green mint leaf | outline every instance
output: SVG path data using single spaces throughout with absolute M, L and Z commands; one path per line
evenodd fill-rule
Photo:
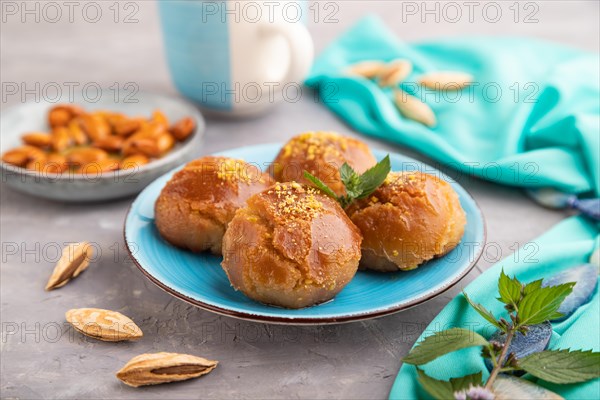
M 572 351 L 568 349 L 562 350 L 547 350 L 524 357 L 518 361 L 518 365 L 523 369 L 532 375 L 545 381 L 560 384 L 567 384 L 588 381 L 600 377 L 600 352 L 584 351 L 580 350 Z
M 331 197 L 336 200 L 339 201 L 338 196 L 324 183 L 318 178 L 314 176 L 307 171 L 304 171 L 304 175 L 305 179 L 309 180 L 314 186 L 330 197 Z
M 521 299 L 522 283 L 515 277 L 509 278 L 502 269 L 498 283 L 498 288 L 500 296 L 498 299 L 505 304 L 510 305 L 517 305 Z
M 465 348 L 479 346 L 487 345 L 488 341 L 480 335 L 472 331 L 460 328 L 453 328 L 447 330 L 435 333 L 427 337 L 413 348 L 410 352 L 402 361 L 407 364 L 420 365 L 427 363 L 445 354 Z
M 356 186 L 348 186 L 350 187 L 346 187 L 346 196 L 349 198 L 350 202 L 351 202 L 359 196 L 360 196 L 361 192 L 359 188 Z
M 549 316 L 548 320 L 552 321 L 553 320 L 558 319 L 564 316 L 565 315 L 559 312 L 555 312 L 555 313 Z
M 436 379 L 429 376 L 421 369 L 417 368 L 417 379 L 423 389 L 435 399 L 438 400 L 454 399 L 454 391 L 452 385 L 449 381 L 445 381 Z
M 347 187 L 353 185 L 354 185 L 358 182 L 359 176 L 353 169 L 351 166 L 346 163 L 344 163 L 340 168 L 339 170 L 342 183 Z
M 473 302 L 463 290 L 463 294 L 469 304 L 485 319 L 493 325 L 502 330 L 506 330 L 497 320 L 491 312 L 484 308 L 481 304 Z
M 450 399 L 454 399 L 454 393 L 462 390 L 467 389 L 471 386 L 483 386 L 482 379 L 482 373 L 480 372 L 457 378 L 451 378 L 449 381 L 439 380 L 427 375 L 422 369 L 417 368 L 418 382 L 420 383 L 424 390 L 436 399 L 443 400 Z
M 339 170 L 342 183 L 343 183 L 346 191 L 346 195 L 343 201 L 340 201 L 342 208 L 346 208 L 360 193 L 359 184 L 360 176 L 346 163 L 344 163 Z
M 571 282 L 569 283 L 547 287 L 541 287 L 531 291 L 525 295 L 518 305 L 518 312 L 519 326 L 539 324 L 555 316 L 559 307 L 566 297 L 570 294 L 575 283 Z
M 346 195 L 339 197 L 332 195 L 333 191 L 317 178 L 305 171 L 304 174 L 305 178 L 309 180 L 318 188 L 337 200 L 341 205 L 343 209 L 349 206 L 354 200 L 364 198 L 371 194 L 374 191 L 384 182 L 391 168 L 391 164 L 388 155 L 381 161 L 361 175 L 358 175 L 351 166 L 345 163 L 339 168 L 340 178 L 345 187 Z
M 388 154 L 381 161 L 361 175 L 359 181 L 360 195 L 355 198 L 359 199 L 367 197 L 375 191 L 385 180 L 391 169 L 391 164 L 389 156 Z
M 455 392 L 467 389 L 471 386 L 483 386 L 482 376 L 482 372 L 476 373 L 457 378 L 450 378 L 450 382 L 452 385 L 453 391 Z
M 532 292 L 533 291 L 538 289 L 542 287 L 542 285 L 543 279 L 538 279 L 540 280 L 533 281 L 529 283 L 525 286 L 523 290 L 523 294 L 524 296 Z

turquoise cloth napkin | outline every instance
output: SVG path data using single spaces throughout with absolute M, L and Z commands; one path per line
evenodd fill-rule
M 551 186 L 565 192 L 600 196 L 600 64 L 599 55 L 527 38 L 451 38 L 429 43 L 407 44 L 400 41 L 375 17 L 366 17 L 326 49 L 317 59 L 306 83 L 317 90 L 323 103 L 355 129 L 365 134 L 410 147 L 462 172 L 507 185 L 530 188 Z M 488 270 L 465 289 L 471 296 L 497 314 L 503 312 L 502 304 L 495 299 L 500 268 L 524 281 L 532 281 L 585 262 L 599 242 L 599 225 L 579 217 L 571 217 L 535 241 L 538 247 L 533 259 L 525 257 L 532 248 L 520 250 L 517 262 L 513 255 Z M 381 90 L 376 83 L 363 78 L 346 76 L 343 72 L 349 65 L 366 60 L 389 61 L 403 57 L 413 63 L 414 71 L 401 86 L 404 90 L 422 99 L 434 110 L 439 124 L 432 129 L 402 117 L 393 104 L 390 89 Z M 554 334 L 549 347 L 600 350 L 600 302 L 597 290 L 593 299 L 565 321 L 553 325 Z M 454 326 L 469 327 L 488 337 L 492 332 L 483 319 L 469 307 L 463 296 L 459 295 L 448 304 L 423 333 L 419 340 L 437 331 Z M 480 371 L 487 371 L 476 347 L 447 355 L 425 366 L 426 372 L 441 380 Z M 446 70 L 469 72 L 474 76 L 476 85 L 458 92 L 438 93 L 420 88 L 415 82 L 422 73 Z M 417 385 L 415 367 L 403 364 L 390 395 L 392 399 L 429 398 Z M 600 399 L 600 380 L 575 385 L 543 385 L 569 399 Z
M 363 133 L 413 148 L 444 164 L 488 180 L 523 187 L 540 187 L 551 186 L 568 193 L 586 193 L 600 195 L 600 64 L 598 55 L 527 38 L 507 38 L 477 37 L 444 39 L 429 43 L 407 44 L 400 41 L 375 17 L 366 17 L 333 43 L 317 58 L 306 84 L 317 89 L 324 104 L 354 128 Z M 351 64 L 365 60 L 391 60 L 404 57 L 413 63 L 414 70 L 403 87 L 406 91 L 423 99 L 434 111 L 438 120 L 437 126 L 431 129 L 400 116 L 391 100 L 391 92 L 382 90 L 374 83 L 366 79 L 344 76 L 342 71 Z M 435 99 L 435 91 L 422 92 L 415 83 L 422 72 L 454 70 L 472 73 L 477 85 L 459 92 L 440 94 L 440 99 Z
M 587 262 L 594 248 L 598 247 L 600 238 L 598 225 L 581 217 L 572 217 L 559 224 L 539 238 L 533 241 L 537 251 L 533 255 L 531 247 L 517 251 L 518 262 L 513 254 L 488 270 L 465 288 L 465 292 L 477 302 L 481 303 L 496 315 L 503 314 L 503 306 L 494 296 L 497 292 L 497 283 L 502 267 L 509 276 L 515 275 L 523 282 L 544 278 L 568 268 Z M 600 352 L 600 297 L 597 289 L 591 301 L 578 309 L 574 314 L 564 321 L 553 324 L 553 336 L 550 342 L 550 349 L 592 349 Z M 450 302 L 425 330 L 417 342 L 437 331 L 455 327 L 468 327 L 488 338 L 494 329 L 471 308 L 461 294 Z M 475 347 L 448 354 L 424 366 L 424 370 L 430 375 L 439 379 L 447 379 L 481 371 L 486 379 L 489 374 L 479 354 L 481 348 Z M 390 394 L 390 399 L 427 399 L 431 397 L 420 388 L 416 378 L 416 367 L 406 364 L 401 367 Z M 568 399 L 600 399 L 600 379 L 580 384 L 560 385 L 537 382 Z

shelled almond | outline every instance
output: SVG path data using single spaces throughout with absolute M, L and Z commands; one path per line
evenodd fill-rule
M 28 157 L 26 153 L 21 150 L 21 148 L 18 148 L 6 151 L 2 156 L 2 161 L 8 164 L 11 164 L 20 167 L 22 167 L 26 165 L 28 161 Z
M 197 128 L 194 118 L 186 117 L 171 124 L 165 113 L 156 109 L 149 118 L 139 117 L 131 117 L 121 113 L 108 111 L 95 111 L 87 112 L 82 108 L 73 104 L 59 104 L 48 111 L 49 132 L 28 132 L 22 135 L 23 146 L 6 151 L 2 156 L 2 161 L 7 164 L 37 172 L 60 173 L 91 173 L 95 174 L 123 169 L 133 169 L 147 164 L 169 152 L 177 142 L 182 142 L 188 139 Z
M 143 165 L 148 164 L 149 160 L 145 155 L 140 154 L 136 154 L 124 158 L 121 162 L 120 165 L 120 169 L 127 169 L 138 168 L 138 167 Z
M 93 142 L 93 146 L 109 152 L 120 152 L 123 146 L 124 138 L 120 136 L 115 135 L 111 135 L 95 141 Z
M 169 130 L 171 134 L 176 140 L 181 141 L 186 140 L 196 128 L 196 124 L 194 119 L 190 117 L 185 117 L 173 125 Z
M 51 146 L 54 151 L 59 152 L 64 152 L 67 148 L 71 146 L 71 137 L 67 128 L 63 126 L 60 126 L 53 129 L 51 136 Z
M 48 117 L 49 127 L 54 128 L 60 126 L 64 126 L 68 124 L 72 119 L 84 113 L 83 108 L 73 104 L 61 104 L 54 107 L 49 111 Z
M 80 146 L 88 143 L 89 139 L 83 130 L 79 119 L 74 119 L 69 122 L 67 127 L 68 129 L 69 135 L 73 143 Z
M 23 143 L 34 146 L 43 148 L 51 145 L 52 140 L 52 136 L 46 133 L 40 132 L 33 132 L 22 135 L 22 139 Z

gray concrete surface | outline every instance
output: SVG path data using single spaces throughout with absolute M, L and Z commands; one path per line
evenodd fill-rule
M 289 327 L 265 325 L 218 316 L 176 300 L 153 285 L 129 261 L 123 248 L 122 232 L 123 218 L 132 199 L 89 205 L 69 205 L 49 202 L 15 193 L 2 184 L 0 201 L 2 254 L 0 306 L 2 324 L 0 394 L 2 398 L 110 399 L 269 398 L 386 398 L 403 357 L 423 329 L 451 298 L 495 261 L 496 255 L 485 256 L 475 269 L 453 289 L 426 303 L 402 313 L 373 320 L 328 327 Z M 1 30 L 1 80 L 31 86 L 36 83 L 97 82 L 103 86 L 135 82 L 141 89 L 175 94 L 165 66 L 155 3 L 151 1 L 129 2 L 138 7 L 136 24 L 115 23 L 110 2 L 99 2 L 104 14 L 98 23 L 87 23 L 76 12 L 74 22 L 34 21 L 32 16 L 10 15 L 3 10 Z M 477 12 L 470 23 L 463 2 L 457 3 L 465 14 L 461 22 L 435 21 L 431 15 L 422 23 L 422 12 L 412 16 L 401 13 L 408 2 L 384 1 L 332 1 L 338 22 L 309 24 L 318 51 L 367 11 L 380 14 L 398 36 L 409 41 L 458 35 L 515 34 L 544 38 L 598 52 L 598 2 L 538 1 L 522 11 L 516 24 L 510 2 L 498 2 L 504 13 L 499 23 L 488 22 Z M 297 104 L 282 104 L 263 118 L 247 121 L 209 120 L 206 141 L 197 154 L 205 154 L 243 145 L 284 140 L 293 133 L 315 129 L 329 129 L 356 134 L 307 95 Z M 487 220 L 488 240 L 499 245 L 505 257 L 564 218 L 563 213 L 540 209 L 517 190 L 473 179 L 460 179 L 479 203 Z M 129 388 L 115 379 L 114 373 L 135 354 L 159 351 L 192 353 L 221 361 L 216 371 L 199 380 L 142 389 Z M 105 343 L 87 339 L 65 327 L 64 311 L 79 307 L 100 307 L 121 311 L 133 318 L 146 334 L 139 343 Z M 56 257 L 56 249 L 66 242 L 85 240 L 96 242 L 102 247 L 102 258 L 74 282 L 59 290 L 47 293 L 43 289 Z M 425 157 L 399 147 L 367 139 L 371 145 L 427 161 Z M 21 101 L 20 97 L 3 95 L 2 109 Z M 537 22 L 523 23 L 524 15 L 536 11 Z M 121 17 L 130 12 L 121 1 Z

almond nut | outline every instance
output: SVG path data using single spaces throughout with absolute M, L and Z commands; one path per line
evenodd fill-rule
M 345 72 L 350 75 L 355 75 L 364 77 L 368 79 L 375 78 L 385 70 L 385 63 L 380 61 L 376 61 L 368 60 L 370 61 L 365 61 L 354 64 L 347 68 Z
M 114 131 L 117 135 L 126 137 L 131 135 L 140 129 L 142 125 L 141 121 L 137 119 L 126 119 L 115 123 L 114 127 Z
M 72 141 L 77 145 L 84 145 L 88 143 L 88 138 L 87 136 L 81 127 L 81 120 L 77 118 L 70 121 L 68 127 L 69 135 Z
M 159 157 L 163 155 L 171 149 L 174 145 L 175 141 L 172 135 L 166 132 L 157 137 L 155 140 L 156 146 L 156 152 L 152 154 L 147 154 L 148 156 L 153 157 Z
M 31 161 L 27 164 L 26 169 L 42 173 L 61 173 L 67 170 L 68 168 L 65 157 L 59 154 L 53 153 L 46 157 L 48 158 Z
M 15 150 L 19 150 L 24 153 L 27 157 L 28 161 L 42 160 L 46 158 L 46 154 L 44 151 L 37 147 L 28 145 L 25 145 Z
M 165 130 L 168 129 L 169 125 L 169 121 L 165 114 L 161 111 L 159 110 L 155 110 L 152 115 L 152 121 L 162 126 Z
M 394 98 L 397 108 L 404 117 L 411 119 L 429 127 L 434 127 L 436 124 L 436 119 L 435 115 L 430 107 L 415 97 L 397 88 L 394 92 Z
M 93 146 L 104 150 L 110 152 L 119 152 L 122 147 L 124 142 L 124 138 L 120 136 L 111 135 L 95 141 L 93 144 Z
M 67 160 L 69 165 L 76 166 L 80 166 L 100 161 L 108 158 L 108 153 L 101 149 L 95 148 L 76 148 L 71 150 L 67 154 Z
M 66 125 L 75 117 L 80 115 L 84 112 L 82 108 L 78 106 L 71 104 L 59 104 L 51 109 L 48 114 L 48 119 L 49 125 L 53 128 Z
M 142 330 L 129 318 L 118 312 L 108 310 L 92 308 L 83 308 L 79 309 L 72 309 L 66 312 L 66 320 L 78 331 L 87 336 L 104 341 L 112 341 L 110 342 L 129 340 L 135 340 L 141 338 L 143 334 Z
M 28 170 L 38 172 L 43 172 L 43 168 L 46 164 L 46 160 L 44 159 L 37 159 L 39 160 L 34 160 L 27 163 L 26 168 Z
M 100 173 L 108 172 L 118 170 L 120 166 L 120 164 L 118 160 L 110 158 L 95 161 L 87 164 L 81 165 L 77 172 L 90 175 L 96 175 Z
M 110 125 L 114 133 L 115 126 L 119 123 L 119 122 L 124 120 L 127 118 L 124 114 L 115 112 L 104 112 L 103 115 L 106 120 Z
M 5 163 L 20 167 L 25 166 L 28 162 L 29 158 L 27 154 L 19 148 L 6 151 L 2 156 L 2 161 Z
M 145 155 L 139 154 L 134 154 L 123 159 L 120 164 L 120 169 L 136 169 L 143 165 L 148 164 L 149 160 Z
M 101 112 L 97 112 L 90 114 L 86 114 L 81 117 L 81 126 L 84 131 L 87 135 L 92 141 L 96 141 L 105 138 L 111 134 L 111 129 L 110 125 L 104 117 Z
M 399 84 L 409 76 L 412 71 L 412 64 L 407 60 L 400 59 L 392 62 L 388 64 L 382 72 L 378 75 L 379 81 L 379 86 L 384 87 L 396 86 Z
M 38 147 L 46 147 L 50 146 L 52 139 L 51 135 L 46 133 L 38 132 L 30 132 L 32 133 L 27 133 L 22 136 L 22 139 L 25 144 Z
M 53 129 L 51 137 L 51 145 L 53 150 L 57 152 L 61 152 L 67 149 L 71 144 L 71 137 L 68 129 L 64 126 L 60 126 Z
M 172 126 L 169 131 L 174 138 L 178 141 L 184 141 L 193 133 L 196 128 L 196 124 L 194 119 L 190 117 L 185 117 Z
M 418 81 L 421 85 L 431 89 L 440 90 L 459 90 L 464 88 L 473 82 L 473 76 L 467 73 L 448 71 L 443 72 L 433 72 L 422 76 Z
M 89 261 L 93 254 L 93 248 L 88 242 L 80 242 L 78 243 L 71 243 L 63 249 L 61 257 L 57 263 L 50 278 L 46 286 L 46 290 L 52 290 L 63 286 L 70 280 L 76 277 L 89 266 Z
M 133 154 L 140 153 L 152 158 L 160 157 L 161 156 L 172 148 L 175 142 L 173 137 L 171 134 L 164 132 L 155 136 L 154 131 L 146 131 L 142 132 L 139 132 L 130 137 L 123 145 L 123 154 L 127 156 Z
M 68 124 L 71 119 L 71 116 L 69 112 L 63 109 L 54 109 L 49 112 L 48 117 L 48 122 L 50 127 L 54 128 L 64 126 Z
M 68 169 L 67 161 L 66 157 L 60 154 L 54 153 L 50 153 L 45 162 L 42 172 L 55 173 L 62 173 Z
M 132 358 L 121 370 L 117 372 L 116 377 L 126 384 L 133 387 L 137 387 L 145 385 L 152 385 L 185 380 L 202 376 L 209 373 L 217 366 L 218 362 L 190 355 L 173 353 L 159 352 L 161 353 L 143 354 Z

